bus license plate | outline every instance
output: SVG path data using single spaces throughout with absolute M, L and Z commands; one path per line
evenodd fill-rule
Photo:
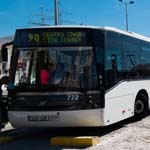
M 43 116 L 39 116 L 35 115 L 33 116 L 28 116 L 28 121 L 55 121 L 59 120 L 59 116 L 57 115 Z

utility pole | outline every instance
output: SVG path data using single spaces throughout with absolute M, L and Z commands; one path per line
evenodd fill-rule
M 125 3 L 126 9 L 126 31 L 128 31 L 128 3 Z
M 58 23 L 58 19 L 59 21 L 58 14 L 58 0 L 54 0 L 54 25 L 56 25 L 57 27 Z
M 60 0 L 54 0 L 54 25 L 57 25 L 55 26 L 63 24 L 62 23 L 62 21 L 73 23 L 75 23 L 73 21 L 63 20 L 62 20 L 61 16 L 62 18 L 62 13 L 60 7 Z

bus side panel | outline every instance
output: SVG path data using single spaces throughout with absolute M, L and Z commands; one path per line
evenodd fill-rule
M 113 88 L 106 93 L 105 97 L 105 101 L 104 118 L 104 125 L 109 125 L 120 121 L 133 116 L 134 114 L 134 108 L 135 100 L 137 95 L 140 90 L 145 89 L 147 92 L 149 96 L 150 92 L 150 81 L 148 80 L 142 81 L 127 81 L 121 82 Z

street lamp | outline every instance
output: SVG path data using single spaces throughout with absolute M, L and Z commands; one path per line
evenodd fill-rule
M 126 12 L 126 31 L 128 31 L 128 4 L 134 4 L 135 2 L 134 1 L 126 2 L 122 0 L 117 0 L 120 2 L 124 3 L 125 4 Z

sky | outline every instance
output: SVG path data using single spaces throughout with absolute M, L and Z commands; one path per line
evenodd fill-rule
M 60 20 L 63 25 L 79 25 L 84 24 L 82 25 L 103 26 L 109 26 L 114 27 L 125 30 L 126 26 L 125 13 L 125 4 L 120 2 L 117 0 L 60 0 Z M 8 36 L 14 34 L 16 29 L 20 28 L 31 27 L 36 26 L 31 23 L 41 22 L 39 15 L 44 14 L 48 16 L 48 18 L 44 23 L 52 25 L 55 23 L 52 19 L 54 15 L 53 14 L 54 0 L 0 0 L 0 37 Z M 133 0 L 136 2 L 133 4 L 128 4 L 128 11 L 129 31 L 138 33 L 150 37 L 150 0 Z M 130 0 L 122 0 L 125 2 L 130 2 Z

